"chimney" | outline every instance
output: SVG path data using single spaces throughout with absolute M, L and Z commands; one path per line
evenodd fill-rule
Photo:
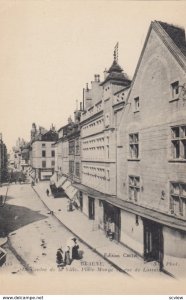
M 83 109 L 82 106 L 82 102 L 80 102 L 80 111 L 84 110 Z
M 106 78 L 108 73 L 106 69 L 104 71 L 104 81 Z
M 69 125 L 72 121 L 72 119 L 70 115 L 68 119 L 68 123 Z
M 88 84 L 87 82 L 86 85 L 86 91 L 89 91 Z
M 100 75 L 99 74 L 95 74 L 94 76 L 95 80 L 95 82 L 100 82 Z

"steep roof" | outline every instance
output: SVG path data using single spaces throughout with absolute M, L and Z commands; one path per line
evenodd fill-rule
M 170 37 L 178 48 L 182 51 L 182 52 L 186 57 L 186 47 L 185 32 L 184 28 L 163 22 L 159 21 L 156 23 L 159 23 L 161 26 L 166 32 Z
M 184 29 L 174 25 L 159 21 L 152 21 L 147 34 L 137 65 L 132 81 L 130 90 L 127 99 L 128 99 L 132 90 L 141 62 L 152 30 L 153 29 L 160 38 L 164 44 L 173 56 L 179 65 L 186 71 L 186 46 L 185 35 L 185 31 Z
M 128 86 L 131 82 L 132 81 L 128 78 L 127 74 L 124 73 L 123 70 L 115 59 L 114 60 L 110 68 L 109 68 L 107 77 L 105 79 L 100 85 L 104 85 L 107 81 L 111 81 L 115 84 L 119 84 L 124 86 Z

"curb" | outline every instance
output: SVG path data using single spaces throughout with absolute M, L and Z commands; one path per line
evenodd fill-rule
M 9 248 L 14 255 L 24 268 L 28 273 L 33 275 L 33 273 L 32 269 L 26 262 L 17 252 L 15 248 L 13 246 L 11 242 L 10 238 L 8 238 L 8 243 L 7 243 Z
M 81 243 L 85 245 L 91 250 L 102 258 L 109 263 L 109 264 L 120 272 L 130 277 L 131 278 L 133 278 L 133 276 L 128 273 L 113 262 L 107 258 L 95 248 L 93 247 L 74 232 L 57 217 L 54 212 L 53 216 L 57 219 L 57 221 L 61 224 L 62 224 L 64 228 L 65 228 L 77 238 Z M 49 207 L 46 204 L 43 200 L 39 193 L 36 191 L 34 187 L 32 187 L 34 191 L 47 209 L 50 211 Z

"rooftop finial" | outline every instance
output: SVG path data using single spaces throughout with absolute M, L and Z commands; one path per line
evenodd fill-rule
M 114 61 L 118 62 L 118 49 L 119 43 L 118 41 L 114 48 Z

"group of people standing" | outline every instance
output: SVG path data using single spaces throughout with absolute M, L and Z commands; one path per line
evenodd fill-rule
M 68 242 L 65 249 L 63 250 L 61 246 L 57 251 L 56 256 L 56 262 L 58 267 L 64 267 L 65 265 L 69 265 L 73 262 L 72 261 L 76 259 L 76 260 L 81 258 L 79 252 L 79 246 L 76 238 L 71 238 Z

